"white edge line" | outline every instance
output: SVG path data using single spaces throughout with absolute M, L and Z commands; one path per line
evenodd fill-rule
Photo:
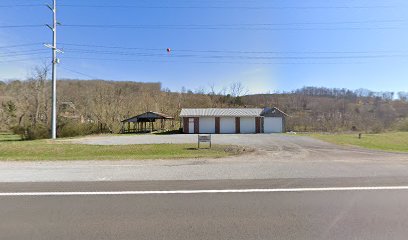
M 408 190 L 408 186 L 379 186 L 377 187 L 339 187 L 317 188 L 288 188 L 266 189 L 233 189 L 211 190 L 180 190 L 158 191 L 116 191 L 74 192 L 8 192 L 0 193 L 0 197 L 25 196 L 66 196 L 107 195 L 153 195 L 176 194 L 198 194 L 221 193 L 259 193 L 292 192 L 312 192 L 335 191 L 361 191 L 384 190 Z

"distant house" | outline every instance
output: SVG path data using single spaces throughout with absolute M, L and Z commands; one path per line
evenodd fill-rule
M 211 108 L 189 109 L 182 109 L 180 114 L 183 124 L 183 132 L 187 134 L 199 133 L 216 134 L 227 134 L 244 133 L 248 134 L 255 133 L 281 133 L 285 131 L 285 120 L 288 115 L 279 109 L 274 107 L 275 108 Z

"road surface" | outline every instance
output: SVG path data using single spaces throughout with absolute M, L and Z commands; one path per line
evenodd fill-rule
M 179 240 L 202 239 L 353 239 L 405 239 L 408 234 L 408 155 L 337 146 L 309 138 L 280 135 L 214 135 L 214 143 L 243 145 L 255 148 L 253 153 L 222 159 L 201 159 L 124 161 L 0 162 L 0 240 L 31 239 L 35 240 L 102 239 L 175 239 Z M 71 140 L 87 144 L 113 144 L 156 143 L 160 141 L 177 142 L 195 141 L 192 135 L 170 136 L 137 136 L 93 138 Z
M 179 240 L 202 239 L 339 239 L 405 239 L 408 234 L 408 178 L 403 177 L 397 178 L 334 178 L 314 180 L 309 179 L 230 180 L 184 181 L 103 182 L 49 183 L 0 183 L 0 215 L 3 219 L 0 223 L 0 239 L 8 240 L 31 239 L 35 240 L 102 239 L 175 239 Z M 67 195 L 57 195 L 62 192 Z M 391 186 L 396 188 L 387 189 Z

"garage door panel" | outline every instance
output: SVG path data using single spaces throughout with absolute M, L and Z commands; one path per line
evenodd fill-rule
M 194 122 L 194 118 L 190 118 L 188 119 L 189 129 L 189 133 L 192 134 L 194 133 L 195 126 Z
M 279 133 L 283 132 L 283 121 L 281 117 L 265 117 L 264 120 L 264 132 L 267 133 Z
M 241 118 L 240 121 L 240 129 L 241 133 L 256 133 L 256 127 L 255 118 Z
M 231 134 L 235 133 L 236 129 L 235 128 L 235 118 L 231 117 L 221 117 L 220 120 L 220 133 L 227 134 Z
M 215 133 L 215 118 L 205 117 L 201 117 L 199 120 L 199 132 L 202 133 Z

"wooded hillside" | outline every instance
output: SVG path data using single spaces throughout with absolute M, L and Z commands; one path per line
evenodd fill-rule
M 160 83 L 147 83 L 92 80 L 58 80 L 58 131 L 60 136 L 69 136 L 105 132 L 118 133 L 121 127 L 120 120 L 148 111 L 158 111 L 177 117 L 181 108 L 198 107 L 255 107 L 276 106 L 291 116 L 288 120 L 287 130 L 300 131 L 352 131 L 379 132 L 392 129 L 408 130 L 408 98 L 406 93 L 398 93 L 398 100 L 394 99 L 394 93 L 388 92 L 377 93 L 362 89 L 355 91 L 343 89 L 335 89 L 307 87 L 288 93 L 245 95 L 245 87 L 238 83 L 229 86 L 220 91 L 215 91 L 213 87 L 208 91 L 202 90 L 192 91 L 183 89 L 179 92 L 172 92 L 168 90 L 163 90 Z M 6 82 L 0 82 L 0 131 L 14 131 L 30 138 L 47 137 L 50 123 L 50 81 L 46 80 L 47 72 L 43 69 L 37 69 L 33 77 L 24 81 L 17 80 Z

